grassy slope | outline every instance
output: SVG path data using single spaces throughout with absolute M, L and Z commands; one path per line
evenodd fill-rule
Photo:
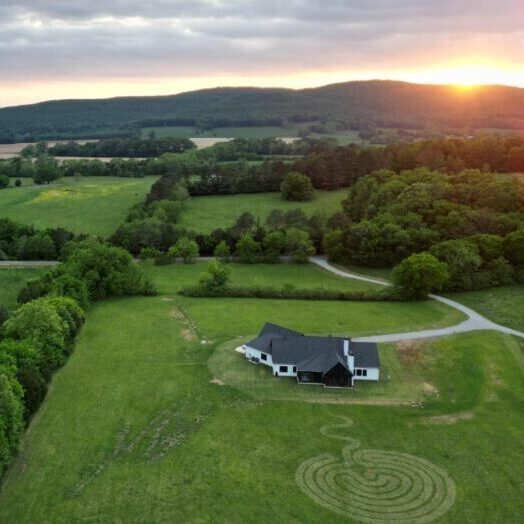
M 330 192 L 324 191 L 316 191 L 316 196 L 313 201 L 303 203 L 286 201 L 282 199 L 279 193 L 269 193 L 192 197 L 187 209 L 183 214 L 181 221 L 182 226 L 203 232 L 208 232 L 220 227 L 224 228 L 232 225 L 236 219 L 242 212 L 249 211 L 259 218 L 263 222 L 272 209 L 276 208 L 286 211 L 292 209 L 299 208 L 309 215 L 316 211 L 324 212 L 327 216 L 341 210 L 340 202 L 346 198 L 347 190 L 344 189 Z
M 15 306 L 18 293 L 27 280 L 38 277 L 48 269 L 32 268 L 10 268 L 8 269 L 0 268 L 0 305 L 11 309 Z
M 131 205 L 142 200 L 156 178 L 133 179 L 109 177 L 85 177 L 78 182 L 70 178 L 63 179 L 58 183 L 47 186 L 32 186 L 20 188 L 11 188 L 0 191 L 0 217 L 8 217 L 25 224 L 32 224 L 40 228 L 60 226 L 78 233 L 84 232 L 108 237 L 124 218 Z
M 511 285 L 486 290 L 448 294 L 449 297 L 471 307 L 480 313 L 492 320 L 503 325 L 519 330 L 524 331 L 524 285 Z
M 282 522 L 341 522 L 341 516 L 319 506 L 297 489 L 294 473 L 303 461 L 327 452 L 339 458 L 344 442 L 322 436 L 319 427 L 339 422 L 334 415 L 351 416 L 355 426 L 338 432 L 360 440 L 361 447 L 406 453 L 429 460 L 449 472 L 457 487 L 457 500 L 443 521 L 452 523 L 517 522 L 524 511 L 524 502 L 520 496 L 524 458 L 520 452 L 524 423 L 521 401 L 524 390 L 524 370 L 514 364 L 515 340 L 495 333 L 469 334 L 436 341 L 426 347 L 419 362 L 402 368 L 392 346 L 383 347 L 393 380 L 410 380 L 402 394 L 407 398 L 420 384 L 429 383 L 439 392 L 424 399 L 424 409 L 302 402 L 287 391 L 281 401 L 264 400 L 273 394 L 258 394 L 259 382 L 221 386 L 209 383 L 213 376 L 206 364 L 218 349 L 191 338 L 191 330 L 177 308 L 186 308 L 204 336 L 209 337 L 212 331 L 230 339 L 253 327 L 253 312 L 271 302 L 277 318 L 286 309 L 276 301 L 261 301 L 246 309 L 240 299 L 216 325 L 206 311 L 220 301 L 162 296 L 105 301 L 92 307 L 75 352 L 66 366 L 55 376 L 52 389 L 27 434 L 21 453 L 10 471 L 0 495 L 0 522 L 13 523 L 52 522 L 264 522 L 277 519 Z M 340 323 L 360 314 L 358 303 L 351 313 L 332 303 L 329 314 L 314 317 L 303 302 L 294 305 L 295 324 L 315 323 L 315 329 L 328 330 L 336 317 Z M 153 268 L 163 293 L 171 293 L 201 267 Z M 466 411 L 471 418 L 450 424 L 432 423 L 429 417 Z M 362 315 L 368 329 L 380 329 L 384 317 Z M 384 397 L 384 391 L 369 388 L 368 399 Z M 245 366 L 234 379 L 242 381 L 242 374 L 253 365 L 237 361 Z M 317 400 L 323 400 L 324 389 L 317 389 Z M 397 383 L 389 393 L 398 394 Z M 358 395 L 366 398 L 364 385 Z

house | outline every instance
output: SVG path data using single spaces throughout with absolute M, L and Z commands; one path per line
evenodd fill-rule
M 358 380 L 379 381 L 380 365 L 376 343 L 355 342 L 349 338 L 326 336 L 307 336 L 301 333 L 270 323 L 266 323 L 257 337 L 243 345 L 245 357 L 252 362 L 263 364 L 271 368 L 275 377 L 296 377 L 298 382 L 304 384 L 321 384 L 327 387 L 353 387 L 353 383 Z

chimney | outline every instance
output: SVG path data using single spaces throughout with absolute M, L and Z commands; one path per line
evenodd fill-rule
M 349 338 L 345 338 L 344 341 L 344 355 L 347 359 L 348 369 L 349 369 L 352 374 L 354 370 L 354 357 L 353 353 L 350 349 L 350 342 Z

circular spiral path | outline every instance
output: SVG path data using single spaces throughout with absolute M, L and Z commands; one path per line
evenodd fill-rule
M 447 512 L 455 502 L 455 484 L 447 472 L 426 460 L 403 453 L 370 449 L 360 450 L 358 441 L 349 437 L 339 436 L 330 433 L 331 428 L 349 427 L 352 423 L 348 418 L 345 424 L 321 427 L 321 434 L 349 442 L 342 451 L 342 459 L 326 454 L 311 458 L 300 465 L 296 473 L 296 482 L 303 492 L 319 504 L 330 510 L 363 522 L 380 523 L 425 523 L 430 522 Z

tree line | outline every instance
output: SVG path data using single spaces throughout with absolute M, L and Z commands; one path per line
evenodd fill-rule
M 63 365 L 74 348 L 75 338 L 84 321 L 84 311 L 91 301 L 119 295 L 150 295 L 155 293 L 153 285 L 146 279 L 133 262 L 131 256 L 124 250 L 101 243 L 94 239 L 85 239 L 81 241 L 69 241 L 67 249 L 67 256 L 64 262 L 39 278 L 28 282 L 20 292 L 18 299 L 19 306 L 8 319 L 4 314 L 0 320 L 0 475 L 17 450 L 23 429 L 45 397 L 47 386 L 54 372 Z

